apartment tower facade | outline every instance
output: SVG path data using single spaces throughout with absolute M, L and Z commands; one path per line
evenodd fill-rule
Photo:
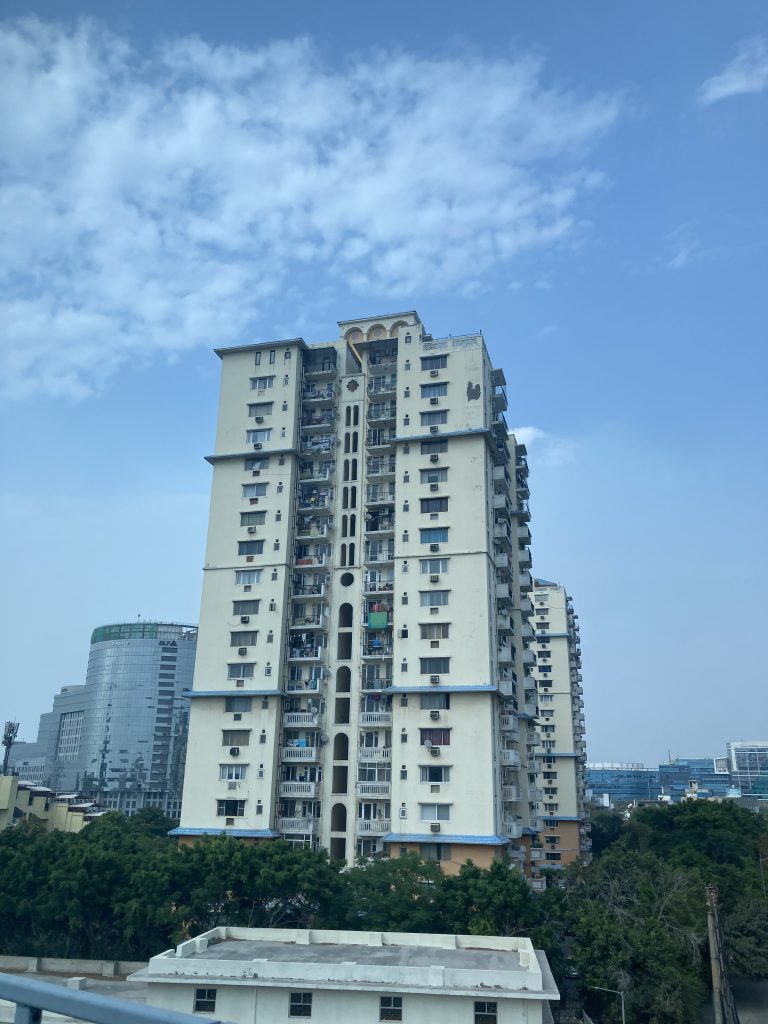
M 586 763 L 585 724 L 581 663 L 580 630 L 571 598 L 563 586 L 541 579 L 534 579 L 534 618 L 537 690 L 540 707 L 541 755 L 540 794 L 541 830 L 529 853 L 533 876 L 541 868 L 562 868 L 578 858 L 589 860 L 591 845 L 585 799 Z
M 275 838 L 327 848 L 334 859 L 416 852 L 454 870 L 468 857 L 483 865 L 506 852 L 523 859 L 521 836 L 538 828 L 534 774 L 538 771 L 530 561 L 525 450 L 507 433 L 504 373 L 492 367 L 481 335 L 432 339 L 414 312 L 341 322 L 339 339 L 310 347 L 301 338 L 220 350 L 222 375 L 210 518 L 181 823 L 175 833 L 188 843 L 199 835 L 222 832 L 251 840 Z

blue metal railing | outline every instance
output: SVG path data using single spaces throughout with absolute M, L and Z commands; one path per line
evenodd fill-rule
M 201 1018 L 194 1015 L 132 1003 L 128 1000 L 107 997 L 16 976 L 0 973 L 0 999 L 16 1003 L 15 1024 L 40 1024 L 43 1009 L 93 1024 L 200 1024 Z M 225 1024 L 206 1015 L 206 1024 Z

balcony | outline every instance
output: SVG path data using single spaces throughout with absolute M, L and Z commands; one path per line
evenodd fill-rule
M 358 718 L 358 724 L 362 726 L 377 725 L 388 726 L 392 726 L 392 713 L 389 711 L 378 711 L 374 712 L 360 712 Z
M 326 565 L 326 554 L 304 555 L 300 555 L 294 554 L 293 565 L 298 568 L 308 569 L 315 567 L 321 567 Z
M 303 388 L 301 397 L 302 403 L 323 403 L 334 402 L 336 395 L 336 388 L 332 385 L 328 385 L 324 387 L 318 387 L 310 385 Z
M 358 756 L 360 760 L 371 761 L 391 761 L 391 747 L 359 747 Z
M 392 448 L 396 435 L 394 430 L 369 430 L 366 435 L 366 447 L 370 450 L 388 450 Z
M 281 781 L 279 784 L 279 796 L 286 798 L 294 798 L 298 797 L 311 798 L 317 798 L 319 794 L 319 783 L 312 781 Z
M 496 386 L 494 389 L 492 399 L 492 407 L 494 412 L 497 413 L 506 411 L 508 407 L 508 401 L 505 387 L 501 386 Z
M 319 760 L 319 748 L 312 746 L 285 746 L 281 748 L 281 759 L 286 762 L 314 762 Z
M 361 798 L 381 797 L 385 798 L 389 798 L 391 793 L 391 782 L 360 782 L 358 781 L 356 785 L 356 795 Z
M 516 506 L 511 509 L 511 514 L 521 520 L 526 522 L 530 520 L 530 511 L 527 501 L 518 501 Z
M 337 436 L 333 434 L 315 433 L 310 433 L 305 436 L 302 436 L 300 441 L 299 450 L 303 457 L 308 458 L 323 454 L 333 452 L 338 442 Z
M 527 524 L 517 527 L 517 538 L 519 543 L 526 545 L 530 545 L 532 539 L 530 529 Z
M 506 802 L 517 802 L 520 798 L 520 793 L 518 785 L 508 784 L 502 785 L 502 800 Z
M 394 401 L 389 403 L 373 403 L 369 405 L 367 413 L 367 420 L 370 425 L 380 425 L 393 422 L 396 417 L 396 405 Z
M 396 460 L 393 458 L 368 458 L 366 465 L 366 473 L 369 478 L 374 478 L 391 477 L 395 475 L 396 465 Z
M 380 516 L 370 518 L 366 515 L 364 531 L 366 535 L 383 536 L 394 535 L 395 521 L 394 517 Z
M 379 675 L 363 676 L 361 683 L 361 689 L 365 692 L 374 692 L 383 690 L 392 686 L 393 682 L 393 676 L 384 674 L 386 675 Z
M 394 581 L 393 578 L 371 580 L 365 577 L 363 584 L 363 591 L 365 595 L 370 595 L 386 593 L 392 594 Z
M 499 664 L 504 665 L 512 664 L 514 657 L 514 648 L 510 645 L 502 645 L 497 650 L 497 656 Z
M 326 645 L 312 644 L 303 644 L 289 647 L 288 657 L 288 661 L 295 662 L 316 661 L 325 656 Z
M 496 600 L 501 603 L 507 605 L 512 605 L 513 601 L 513 595 L 509 584 L 507 583 L 496 582 L 495 587 L 495 592 Z
M 501 517 L 505 518 L 509 518 L 511 510 L 509 499 L 505 494 L 494 494 L 492 497 L 492 504 L 496 520 Z
M 535 653 L 531 647 L 525 647 L 523 651 L 523 665 L 535 665 L 537 662 Z
M 366 659 L 373 659 L 378 658 L 385 659 L 391 659 L 393 654 L 393 649 L 391 644 L 385 643 L 367 643 L 363 645 L 362 656 Z
M 507 838 L 514 839 L 520 838 L 522 835 L 522 824 L 521 820 L 513 818 L 504 818 L 502 821 L 502 829 L 503 833 Z
M 533 584 L 531 574 L 527 572 L 521 572 L 519 578 L 519 585 L 521 593 L 530 592 L 533 588 Z
M 521 568 L 530 570 L 532 563 L 532 557 L 530 549 L 526 547 L 520 547 L 518 550 L 518 562 Z
M 299 475 L 299 485 L 303 484 L 309 481 L 329 481 L 335 468 L 335 462 L 319 468 L 309 465 L 302 469 Z
M 535 802 L 539 803 L 544 801 L 545 798 L 543 789 L 536 787 L 530 787 L 528 794 L 529 802 Z
M 495 483 L 502 483 L 508 486 L 511 485 L 511 478 L 505 466 L 494 466 L 492 472 L 492 478 Z
M 530 849 L 530 861 L 535 862 L 540 861 L 544 859 L 544 852 L 545 854 L 544 848 L 534 847 Z
M 300 726 L 309 727 L 317 727 L 319 724 L 319 714 L 316 712 L 302 711 L 284 712 L 282 719 L 283 727 L 296 727 Z
M 500 759 L 502 764 L 509 765 L 518 768 L 520 767 L 520 755 L 517 750 L 503 749 L 500 752 Z
M 499 721 L 501 730 L 506 733 L 518 734 L 518 724 L 516 716 L 512 715 L 501 715 Z
M 379 377 L 371 381 L 368 386 L 368 395 L 380 395 L 382 396 L 392 394 L 396 391 L 397 383 L 397 375 L 393 374 L 389 376 Z
M 373 565 L 392 564 L 394 560 L 394 548 L 390 549 L 367 551 L 364 557 L 364 564 L 369 565 Z
M 282 817 L 278 819 L 278 831 L 285 833 L 297 833 L 313 835 L 317 834 L 318 828 L 318 818 L 310 818 Z
M 323 524 L 302 518 L 297 522 L 295 540 L 302 541 L 324 538 L 329 535 L 331 524 L 330 518 Z
M 497 631 L 501 632 L 514 634 L 514 625 L 508 614 L 500 614 L 497 609 L 496 623 L 497 627 Z
M 524 617 L 529 617 L 533 615 L 534 611 L 533 604 L 529 598 L 523 598 L 520 602 L 519 608 Z
M 395 501 L 395 495 L 394 484 L 388 488 L 380 486 L 369 486 L 366 490 L 365 502 L 369 505 L 392 505 Z
M 493 540 L 507 550 L 511 550 L 511 531 L 508 525 L 502 522 L 494 522 L 493 535 Z
M 312 380 L 331 379 L 337 376 L 337 366 L 335 360 L 325 359 L 316 363 L 304 362 L 303 373 L 305 380 Z
M 531 718 L 538 718 L 539 710 L 535 702 L 530 701 L 526 699 L 524 703 L 523 712 L 525 714 Z
M 501 678 L 498 683 L 498 687 L 501 694 L 506 697 L 515 698 L 516 694 L 517 685 L 515 680 Z
M 310 585 L 302 583 L 293 583 L 290 592 L 290 597 L 294 599 L 311 597 L 315 602 L 322 601 L 327 601 L 327 596 L 325 592 L 325 586 L 321 584 L 315 585 Z
M 327 617 L 325 613 L 307 615 L 295 614 L 292 612 L 290 616 L 289 625 L 290 629 L 294 630 L 299 629 L 310 629 L 315 632 L 319 630 L 323 632 L 327 632 Z
M 494 550 L 494 564 L 496 571 L 496 577 L 497 581 L 508 581 L 511 575 L 510 566 L 510 559 L 508 550 L 499 550 L 498 548 Z
M 359 834 L 385 834 L 391 830 L 391 819 L 380 818 L 372 820 L 356 819 L 356 832 Z
M 303 435 L 307 435 L 331 431 L 335 428 L 336 414 L 334 410 L 329 410 L 323 412 L 302 416 L 300 422 L 300 430 Z
M 330 492 L 313 489 L 306 489 L 302 487 L 299 492 L 297 500 L 297 508 L 300 513 L 310 512 L 316 515 L 330 514 L 332 507 L 332 497 Z

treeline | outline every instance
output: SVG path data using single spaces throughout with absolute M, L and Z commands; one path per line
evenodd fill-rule
M 533 895 L 523 877 L 500 862 L 483 871 L 468 862 L 457 876 L 444 876 L 437 864 L 413 857 L 378 860 L 349 869 L 329 861 L 325 853 L 293 848 L 281 842 L 252 845 L 218 836 L 183 849 L 165 835 L 170 824 L 155 812 L 142 812 L 130 819 L 108 813 L 76 835 L 48 832 L 26 823 L 0 833 L 0 952 L 5 954 L 143 960 L 194 934 L 224 924 L 258 927 L 313 927 L 530 936 L 546 953 L 559 981 L 567 966 L 579 969 L 577 984 L 603 1023 L 618 1021 L 618 1000 L 590 991 L 594 985 L 625 990 L 628 1018 L 640 1024 L 693 1024 L 707 995 L 706 884 L 718 887 L 730 970 L 749 977 L 768 977 L 768 910 L 759 858 L 768 852 L 768 829 L 763 818 L 728 804 L 690 803 L 674 806 L 638 810 L 630 821 L 598 811 L 593 820 L 594 863 L 551 874 L 547 892 Z

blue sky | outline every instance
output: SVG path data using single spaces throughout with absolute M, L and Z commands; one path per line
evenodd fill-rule
M 1 718 L 18 717 L 28 740 L 58 687 L 83 680 L 92 627 L 136 616 L 197 621 L 205 534 L 218 379 L 213 347 L 299 334 L 311 343 L 335 336 L 335 320 L 413 307 L 435 335 L 483 330 L 494 362 L 507 371 L 510 421 L 530 443 L 535 574 L 566 584 L 581 616 L 590 760 L 643 760 L 720 754 L 727 740 L 768 737 L 762 647 L 766 569 L 765 519 L 768 16 L 764 3 L 528 4 L 252 4 L 6 2 L 0 26 L 0 318 L 3 617 Z

